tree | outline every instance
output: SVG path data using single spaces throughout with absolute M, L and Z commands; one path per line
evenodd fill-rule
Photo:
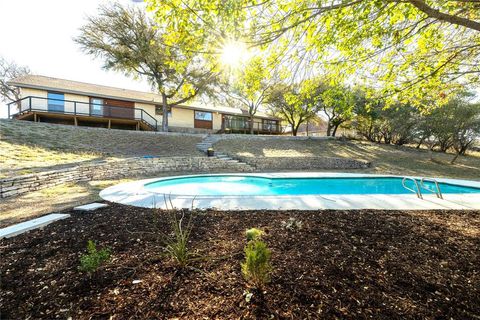
M 20 99 L 20 92 L 18 88 L 14 86 L 10 86 L 7 82 L 11 80 L 31 73 L 28 67 L 24 66 L 17 65 L 16 63 L 8 61 L 2 57 L 0 57 L 0 94 L 3 102 L 12 102 L 16 101 Z
M 459 155 L 465 155 L 467 150 L 472 146 L 480 134 L 480 104 L 470 104 L 458 110 L 459 112 L 457 120 L 458 122 L 458 126 L 453 137 L 453 147 L 456 152 L 455 156 L 451 159 L 451 164 L 454 164 Z
M 273 114 L 278 115 L 287 121 L 291 127 L 292 135 L 296 136 L 300 125 L 314 118 L 319 110 L 319 106 L 318 101 L 319 97 L 315 95 L 315 91 L 311 91 L 306 80 L 302 84 L 289 86 L 284 84 L 278 84 L 272 88 L 268 95 L 268 103 Z
M 123 72 L 129 76 L 145 78 L 162 97 L 163 103 L 162 131 L 168 131 L 168 110 L 170 106 L 184 103 L 203 93 L 208 93 L 212 90 L 212 86 L 216 81 L 217 74 L 214 67 L 199 52 L 192 52 L 187 44 L 179 43 L 173 46 L 166 43 L 169 35 L 163 26 L 157 24 L 140 9 L 122 7 L 119 3 L 107 6 L 100 6 L 99 15 L 88 17 L 88 23 L 81 28 L 81 35 L 75 39 L 86 53 L 104 59 L 104 68 Z
M 418 110 L 417 110 L 409 104 L 397 104 L 386 108 L 382 108 L 380 111 L 380 132 L 381 132 L 385 143 L 389 144 L 391 143 L 397 145 L 403 145 L 412 141 L 414 136 L 414 129 L 418 120 Z
M 467 100 L 470 95 L 466 94 L 451 100 L 447 107 L 450 112 L 447 112 L 451 115 L 450 119 L 452 123 L 451 127 L 453 128 L 451 145 L 457 154 L 451 159 L 451 165 L 455 162 L 459 155 L 465 155 L 466 152 L 480 135 L 480 104 L 476 103 L 472 103 Z
M 327 118 L 327 136 L 335 136 L 339 126 L 352 118 L 355 105 L 355 97 L 352 91 L 345 87 L 338 85 L 327 87 L 321 94 L 321 109 Z M 316 89 L 319 90 L 320 87 Z
M 280 4 L 275 0 L 259 1 L 256 6 L 250 6 L 252 21 L 248 26 L 254 26 L 256 41 L 261 44 L 278 41 L 293 34 L 304 40 L 308 48 L 317 52 L 318 63 L 336 73 L 338 77 L 354 75 L 382 89 L 379 93 L 388 104 L 412 102 L 423 108 L 438 107 L 438 104 L 422 104 L 426 97 L 443 102 L 447 102 L 449 94 L 453 94 L 461 84 L 478 84 L 480 79 L 480 5 L 478 1 L 462 0 L 456 1 L 402 0 L 381 1 L 375 0 L 295 0 L 285 1 Z
M 223 93 L 228 103 L 233 106 L 240 104 L 240 108 L 246 110 L 249 116 L 250 128 L 250 133 L 254 134 L 254 117 L 261 105 L 266 103 L 268 96 L 268 92 L 275 83 L 274 76 L 271 75 L 271 71 L 268 69 L 266 60 L 260 55 L 248 60 L 243 68 L 233 70 L 234 74 L 227 74 L 224 78 L 225 83 L 223 87 Z
M 453 149 L 456 153 L 451 162 L 453 164 L 460 155 L 464 155 L 474 142 L 476 138 L 480 133 L 480 105 L 471 102 L 473 95 L 467 92 L 463 92 L 450 99 L 447 104 L 428 113 L 423 115 L 420 120 L 417 127 L 416 133 L 421 143 L 425 143 L 428 147 L 430 151 L 437 147 L 443 152 Z
M 382 138 L 380 127 L 381 113 L 384 107 L 384 103 L 380 100 L 372 99 L 367 99 L 365 90 L 357 90 L 356 93 L 355 98 L 357 101 L 355 105 L 354 112 L 355 115 L 353 121 L 354 127 L 357 132 L 366 139 L 372 142 L 376 142 L 380 143 Z

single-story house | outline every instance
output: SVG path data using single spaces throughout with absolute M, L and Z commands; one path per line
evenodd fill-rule
M 9 118 L 33 121 L 112 128 L 155 131 L 160 130 L 163 116 L 162 99 L 161 95 L 94 84 L 36 75 L 26 75 L 12 80 L 8 84 L 19 88 L 21 98 L 17 101 L 8 104 L 8 109 Z M 226 107 L 175 105 L 168 112 L 169 131 L 194 132 L 218 132 L 249 133 L 251 124 L 247 113 L 241 109 Z M 281 134 L 281 119 L 262 113 L 256 113 L 253 124 L 254 132 L 262 134 Z

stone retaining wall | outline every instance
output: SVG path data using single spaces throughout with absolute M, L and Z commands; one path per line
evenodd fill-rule
M 254 157 L 240 157 L 236 156 L 235 158 L 240 160 L 252 166 L 257 170 L 264 171 L 287 170 L 318 170 L 341 169 L 364 169 L 370 167 L 371 163 L 367 161 L 343 158 L 325 157 Z
M 340 169 L 360 169 L 369 167 L 370 163 L 365 161 L 350 159 L 322 157 L 311 157 L 297 158 L 287 157 L 265 158 L 236 157 L 244 163 L 229 162 L 215 158 L 201 157 L 170 157 L 166 158 L 134 158 L 118 161 L 103 161 L 52 171 L 36 173 L 8 178 L 0 179 L 0 197 L 4 198 L 18 195 L 68 182 L 72 182 L 129 177 L 140 175 L 151 175 L 162 172 L 239 172 L 289 170 L 317 170 Z
M 294 141 L 315 140 L 329 140 L 342 139 L 338 137 L 326 136 L 302 136 L 280 135 L 262 135 L 240 134 L 216 134 L 212 135 L 217 141 L 224 140 L 236 140 L 240 139 L 245 140 L 254 140 L 267 141 L 278 140 Z
M 52 171 L 36 173 L 8 178 L 0 179 L 0 197 L 3 198 L 14 196 L 68 182 L 88 181 L 98 179 L 108 179 L 153 174 L 161 172 L 195 172 L 228 171 L 247 172 L 253 170 L 250 166 L 239 163 L 233 163 L 215 158 L 201 157 L 171 157 L 167 158 L 132 158 L 127 160 L 115 161 L 105 161 L 93 163 Z

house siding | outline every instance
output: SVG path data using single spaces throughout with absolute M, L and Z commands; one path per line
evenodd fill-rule
M 89 115 L 90 111 L 90 97 L 99 97 L 95 94 L 87 95 L 75 94 L 62 92 L 62 90 L 50 90 L 53 92 L 64 93 L 64 99 L 66 100 L 64 104 L 64 112 L 73 114 L 75 110 L 79 114 Z M 169 119 L 169 127 L 177 128 L 195 129 L 194 120 L 195 108 L 176 107 L 172 107 L 172 115 Z M 20 94 L 22 98 L 30 96 L 32 97 L 32 107 L 46 111 L 48 111 L 48 101 L 47 99 L 49 90 L 34 89 L 30 88 L 20 88 Z M 143 110 L 157 120 L 157 127 L 161 129 L 162 116 L 155 113 L 155 106 L 159 104 L 153 102 L 151 103 L 135 102 L 133 107 Z M 222 127 L 222 120 L 223 114 L 217 111 L 211 110 L 212 116 L 212 131 L 219 131 Z M 30 101 L 27 99 L 21 103 L 28 107 Z M 140 116 L 140 114 L 135 114 L 136 118 Z M 34 97 L 44 98 L 42 99 L 35 99 Z M 204 107 L 199 110 L 205 110 Z M 120 97 L 118 100 L 122 100 Z

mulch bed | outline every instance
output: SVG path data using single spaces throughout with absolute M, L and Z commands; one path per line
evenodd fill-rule
M 39 318 L 108 319 L 152 319 L 156 318 L 213 319 L 247 319 L 372 318 L 393 319 L 416 318 L 458 319 L 479 319 L 480 313 L 480 211 L 323 211 L 311 212 L 289 211 L 225 212 L 213 211 L 197 212 L 189 246 L 203 258 L 181 270 L 165 256 L 158 232 L 170 233 L 169 215 L 163 212 L 155 220 L 151 210 L 118 205 L 112 206 L 87 214 L 72 213 L 72 218 L 48 226 L 44 229 L 0 241 L 0 264 L 1 280 L 0 301 L 1 319 Z M 253 289 L 243 280 L 240 269 L 245 241 L 244 230 L 253 226 L 268 232 L 263 238 L 272 251 L 273 274 L 270 282 L 261 290 Z M 86 252 L 86 242 L 93 239 L 99 247 L 109 247 L 112 252 L 112 259 L 91 276 L 78 270 L 80 256 Z M 286 230 L 281 223 L 292 217 L 304 222 L 300 230 Z M 248 303 L 244 297 L 247 291 L 254 294 Z

